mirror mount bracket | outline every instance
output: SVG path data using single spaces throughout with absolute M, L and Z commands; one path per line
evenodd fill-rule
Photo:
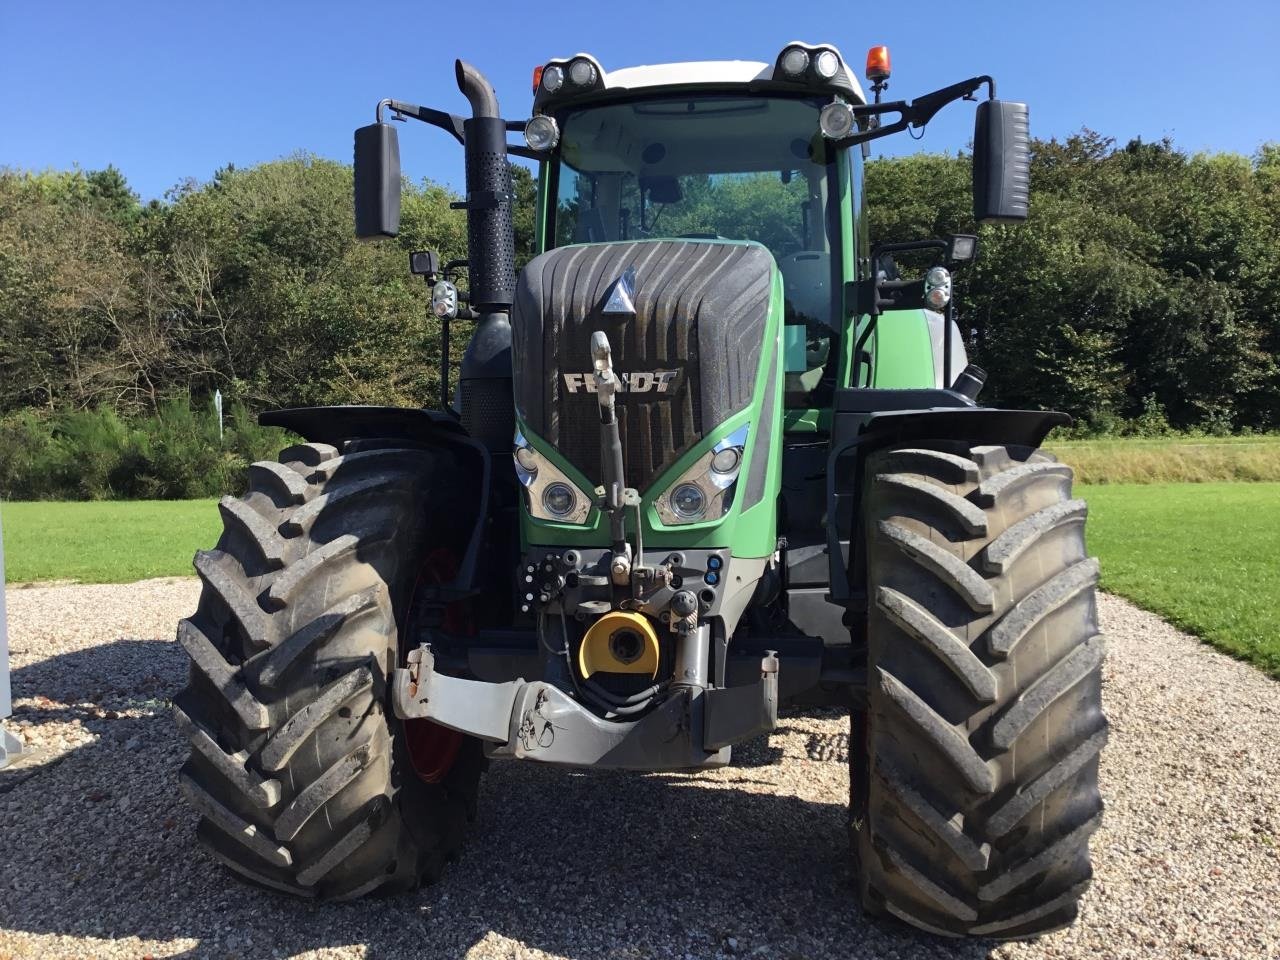
M 386 98 L 379 101 L 375 109 L 376 122 L 380 123 L 384 122 L 384 111 L 390 110 L 393 119 L 401 121 L 412 118 L 443 130 L 450 135 L 461 145 L 465 146 L 464 117 L 406 102 Z M 526 147 L 507 143 L 507 153 L 533 160 L 545 159 L 544 155 L 535 152 Z M 508 132 L 523 131 L 527 121 L 504 121 Z
M 989 99 L 995 99 L 995 81 L 991 76 L 983 75 L 953 84 L 909 101 L 891 101 L 853 106 L 852 111 L 856 117 L 867 117 L 878 120 L 883 113 L 897 113 L 900 117 L 891 124 L 877 123 L 836 142 L 837 147 L 864 143 L 911 128 L 919 129 L 924 127 L 943 107 L 958 100 L 975 100 L 974 94 L 983 86 L 987 86 Z
M 376 122 L 383 123 L 384 109 L 388 109 L 395 115 L 395 119 L 403 120 L 410 117 L 439 128 L 453 136 L 459 144 L 464 144 L 463 117 L 409 103 L 388 98 L 379 101 L 375 110 Z

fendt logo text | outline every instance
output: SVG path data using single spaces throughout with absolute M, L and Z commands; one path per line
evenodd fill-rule
M 671 370 L 658 370 L 627 373 L 619 373 L 620 387 L 618 392 L 629 393 L 671 393 L 671 385 L 679 375 L 679 371 Z M 568 393 L 596 393 L 596 384 L 592 373 L 564 373 L 563 378 Z

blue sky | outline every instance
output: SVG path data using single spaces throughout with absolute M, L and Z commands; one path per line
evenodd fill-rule
M 695 59 L 772 59 L 788 39 L 833 42 L 859 68 L 869 44 L 889 43 L 895 69 L 889 96 L 908 98 L 975 74 L 992 73 L 1004 98 L 1028 100 L 1035 134 L 1060 137 L 1086 126 L 1118 139 L 1171 137 L 1186 150 L 1221 149 L 1252 153 L 1263 141 L 1280 139 L 1280 111 L 1273 99 L 1280 88 L 1280 17 L 1274 0 L 1110 0 L 878 3 L 636 1 L 630 2 L 423 3 L 419 2 L 186 2 L 3 0 L 0 15 L 0 166 L 27 168 L 117 165 L 144 199 L 159 196 L 185 176 L 204 180 L 228 161 L 242 167 L 302 150 L 349 161 L 352 128 L 371 121 L 374 103 L 385 95 L 463 113 L 466 105 L 453 83 L 453 57 L 470 60 L 491 76 L 508 119 L 528 116 L 532 67 L 548 58 L 587 50 L 606 67 Z M 401 133 L 405 173 L 461 185 L 462 154 L 444 134 L 417 124 Z M 957 104 L 936 118 L 919 144 L 901 136 L 880 142 L 887 153 L 963 148 L 971 133 L 972 108 Z

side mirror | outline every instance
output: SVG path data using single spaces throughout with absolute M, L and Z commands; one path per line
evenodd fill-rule
M 973 161 L 973 196 L 975 220 L 980 223 L 1002 223 L 1023 221 L 1027 218 L 1029 207 L 1030 145 L 1027 104 L 995 100 L 980 102 L 976 112 Z
M 397 130 L 389 123 L 377 123 L 356 129 L 354 140 L 354 207 L 356 236 L 362 240 L 396 236 L 399 229 L 401 192 L 401 178 Z

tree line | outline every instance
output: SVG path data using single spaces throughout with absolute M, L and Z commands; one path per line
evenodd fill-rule
M 221 169 L 206 183 L 184 182 L 159 201 L 142 203 L 118 171 L 0 171 L 0 418 L 52 419 L 71 411 L 107 409 L 125 420 L 155 413 L 174 401 L 206 404 L 215 390 L 246 408 L 305 403 L 432 404 L 438 395 L 439 327 L 425 309 L 426 289 L 407 269 L 407 251 L 432 246 L 446 259 L 465 256 L 465 216 L 448 205 L 458 197 L 439 184 L 405 185 L 401 237 L 372 245 L 353 240 L 350 167 L 301 155 L 245 169 Z M 1006 405 L 1064 408 L 1094 432 L 1116 431 L 1133 422 L 1215 431 L 1280 429 L 1280 146 L 1263 146 L 1255 156 L 1185 153 L 1168 141 L 1122 145 L 1087 131 L 1067 138 L 1034 143 L 1032 217 L 1023 226 L 982 226 L 980 259 L 957 274 L 957 305 L 974 360 L 992 374 L 984 398 Z M 923 154 L 868 162 L 866 190 L 875 240 L 901 240 L 972 231 L 968 155 Z M 534 186 L 529 171 L 516 166 L 518 257 L 532 254 Z M 455 358 L 465 346 L 466 324 L 456 324 Z

